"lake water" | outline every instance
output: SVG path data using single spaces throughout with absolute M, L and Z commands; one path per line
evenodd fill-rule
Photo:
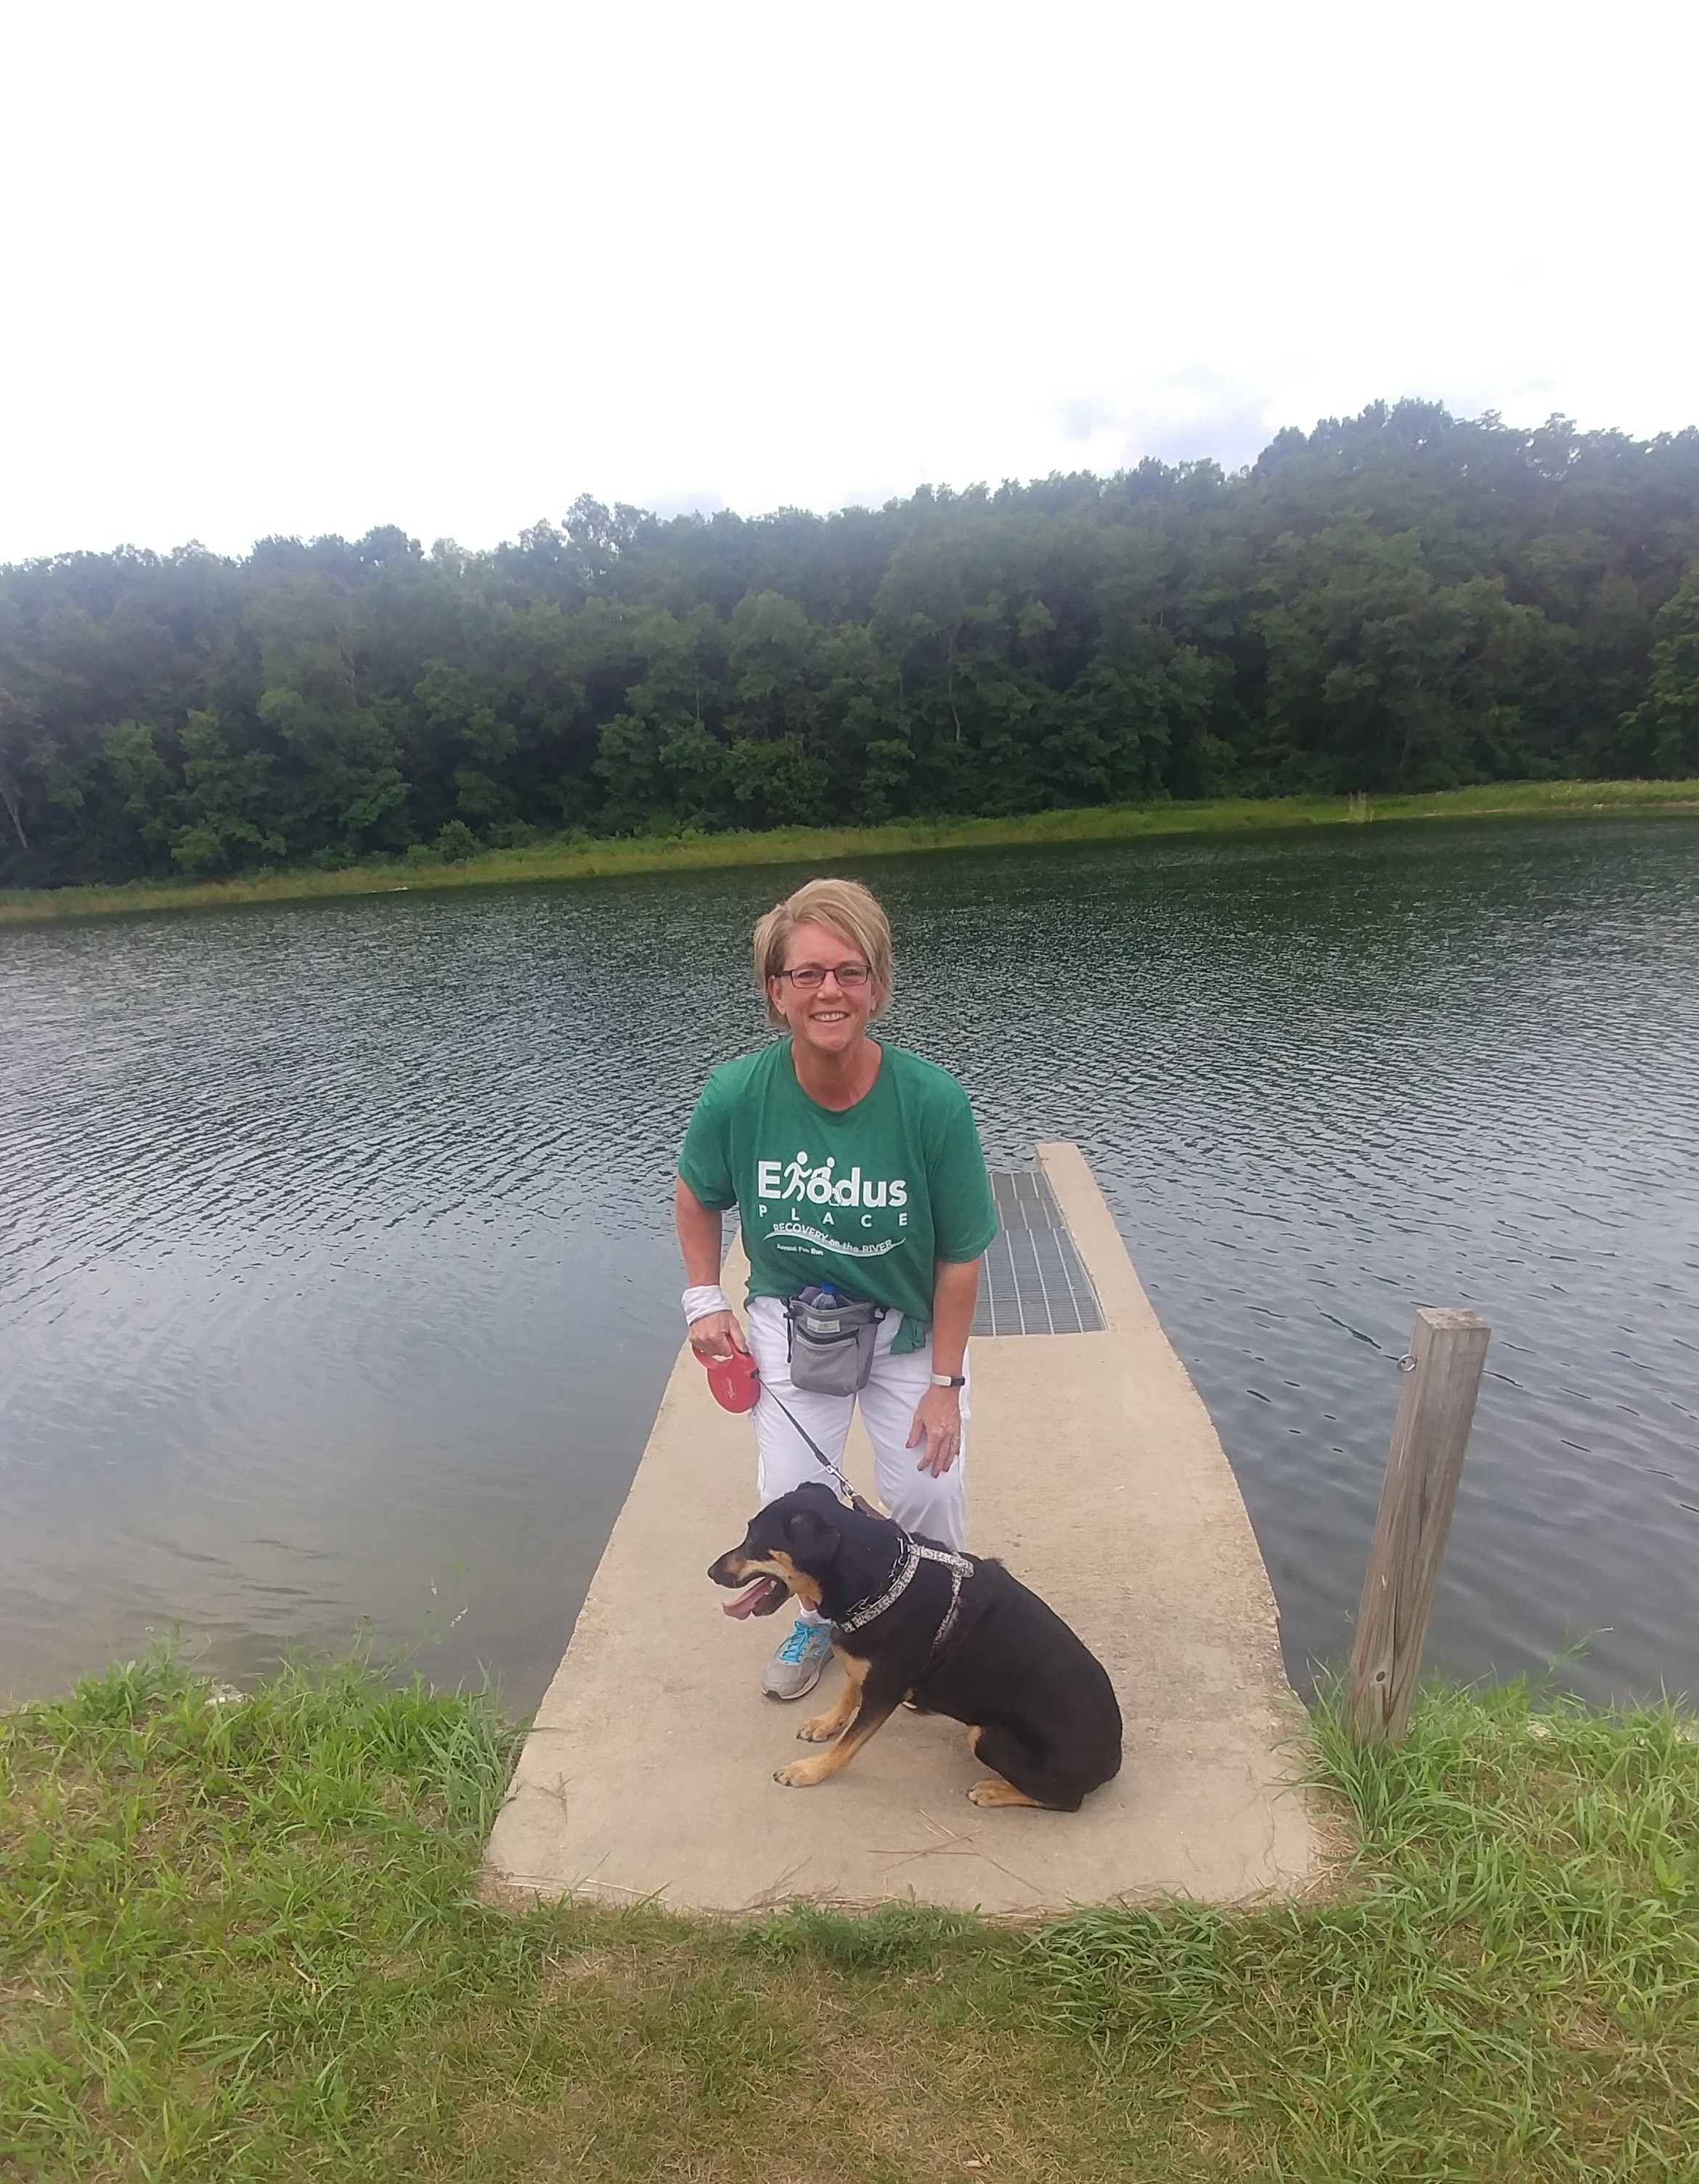
M 704 1071 L 764 1035 L 744 955 L 750 919 L 799 875 L 769 869 L 0 929 L 0 1694 L 38 1694 L 174 1628 L 209 1669 L 242 1680 L 292 1647 L 343 1648 L 362 1618 L 435 1680 L 494 1674 L 512 1704 L 532 1705 L 557 1659 L 643 1442 L 681 1333 L 667 1209 L 672 1153 Z M 1220 1426 L 1271 1568 L 1294 1673 L 1346 1649 L 1414 1306 L 1470 1305 L 1496 1330 L 1446 1570 L 1433 1656 L 1471 1675 L 1535 1669 L 1570 1646 L 1563 1679 L 1590 1696 L 1699 1686 L 1699 823 L 1607 821 L 1414 827 L 880 861 L 866 868 L 897 923 L 901 991 L 890 1032 L 959 1072 L 994 1162 L 1023 1163 L 1039 1137 L 1083 1142 L 1161 1317 Z M 633 1641 L 665 1647 L 670 1603 Z

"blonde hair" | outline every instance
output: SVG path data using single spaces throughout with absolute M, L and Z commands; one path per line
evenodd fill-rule
M 823 878 L 811 880 L 760 917 L 754 928 L 754 965 L 772 1024 L 781 1024 L 785 1019 L 773 1006 L 768 982 L 783 970 L 785 952 L 795 928 L 806 922 L 822 925 L 856 950 L 868 964 L 875 990 L 874 1016 L 884 1011 L 893 991 L 892 939 L 887 915 L 869 889 L 857 881 Z

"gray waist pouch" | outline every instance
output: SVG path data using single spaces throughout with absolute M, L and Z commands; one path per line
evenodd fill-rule
M 866 1385 L 873 1360 L 878 1326 L 886 1315 L 883 1308 L 871 1303 L 838 1298 L 822 1299 L 812 1290 L 784 1301 L 788 1328 L 788 1359 L 792 1382 L 799 1390 L 839 1396 L 851 1395 Z

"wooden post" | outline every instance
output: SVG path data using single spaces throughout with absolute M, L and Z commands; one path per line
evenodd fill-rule
M 1491 1330 L 1488 1323 L 1466 1310 L 1423 1307 L 1417 1312 L 1359 1612 L 1347 1679 L 1347 1707 L 1356 1741 L 1400 1740 L 1405 1733 Z

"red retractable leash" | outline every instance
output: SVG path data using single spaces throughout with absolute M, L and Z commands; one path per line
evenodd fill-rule
M 733 1413 L 753 1411 L 761 1396 L 762 1386 L 756 1362 L 749 1351 L 734 1349 L 729 1357 L 704 1360 L 710 1390 L 721 1407 Z M 881 1515 L 855 1489 L 772 1388 L 766 1390 L 833 1481 L 842 1498 L 861 1514 Z
M 752 1411 L 760 1399 L 760 1373 L 751 1353 L 734 1348 L 729 1356 L 704 1360 L 710 1390 L 720 1406 L 733 1413 Z

